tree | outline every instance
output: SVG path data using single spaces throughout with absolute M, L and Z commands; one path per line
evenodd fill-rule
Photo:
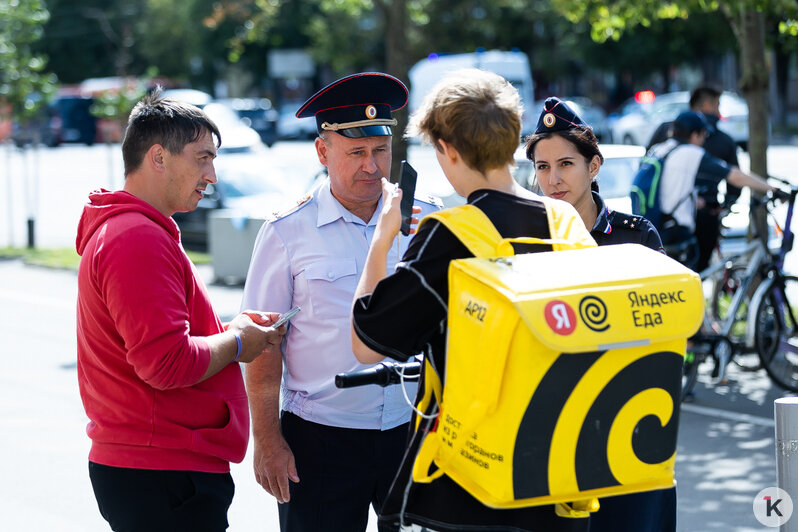
M 136 73 L 147 67 L 138 50 L 138 21 L 144 18 L 144 0 L 131 0 L 126 2 L 101 0 L 47 0 L 53 14 L 45 28 L 45 38 L 38 44 L 38 49 L 49 56 L 51 65 L 62 81 L 66 83 L 77 83 L 87 78 L 114 76 L 123 76 Z
M 46 58 L 33 52 L 32 46 L 42 35 L 42 27 L 48 21 L 49 13 L 41 0 L 0 0 L 0 90 L 0 115 L 10 112 L 11 118 L 16 118 L 23 121 L 31 118 L 47 103 L 55 91 L 57 79 L 54 75 L 46 72 Z M 28 197 L 27 227 L 28 231 L 28 247 L 35 247 L 35 201 L 31 191 Z M 26 187 L 31 187 L 30 173 L 26 172 L 28 177 L 25 181 Z M 9 219 L 11 219 L 11 209 L 9 205 Z M 9 222 L 9 230 L 14 235 Z M 12 197 L 9 191 L 9 202 Z
M 9 107 L 12 117 L 29 118 L 48 102 L 56 88 L 57 78 L 46 71 L 47 57 L 33 52 L 33 45 L 43 34 L 42 28 L 49 18 L 49 13 L 41 0 L 0 0 L 0 81 L 0 101 Z
M 767 175 L 766 149 L 767 145 L 767 121 L 761 118 L 769 116 L 767 101 L 769 79 L 765 49 L 765 15 L 777 16 L 782 21 L 784 29 L 793 28 L 798 17 L 798 4 L 793 0 L 654 0 L 643 2 L 636 0 L 554 0 L 555 8 L 573 21 L 588 21 L 592 28 L 591 36 L 598 42 L 619 38 L 624 31 L 637 25 L 649 27 L 655 19 L 686 18 L 689 13 L 721 10 L 737 38 L 740 49 L 742 76 L 739 87 L 747 99 L 749 110 L 749 150 L 751 157 L 751 170 L 761 175 Z

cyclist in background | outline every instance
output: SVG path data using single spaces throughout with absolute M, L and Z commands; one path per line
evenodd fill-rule
M 716 180 L 706 178 L 700 171 L 696 178 L 697 195 L 702 199 L 704 204 L 696 210 L 696 227 L 695 234 L 698 244 L 698 256 L 696 270 L 701 271 L 708 267 L 712 252 L 717 245 L 720 234 L 720 214 L 724 206 L 729 207 L 740 197 L 740 188 L 727 183 L 723 204 L 718 200 L 719 192 Z M 737 155 L 737 145 L 731 137 L 717 127 L 720 117 L 719 109 L 721 92 L 713 87 L 701 86 L 692 91 L 689 103 L 690 110 L 702 114 L 708 126 L 707 135 L 703 147 L 707 153 L 734 167 L 739 166 Z M 670 121 L 660 125 L 649 142 L 647 150 L 655 144 L 667 141 L 674 122 Z
M 654 158 L 662 158 L 665 153 L 659 187 L 660 193 L 659 200 L 662 211 L 671 213 L 675 223 L 661 230 L 660 235 L 666 248 L 688 240 L 696 231 L 696 210 L 704 206 L 704 200 L 697 192 L 699 175 L 702 183 L 711 183 L 716 187 L 724 179 L 733 185 L 740 187 L 746 186 L 757 192 L 768 192 L 776 190 L 758 175 L 746 173 L 709 154 L 703 147 L 710 127 L 702 114 L 691 111 L 684 111 L 673 121 L 670 138 L 664 142 L 653 145 L 647 154 Z M 698 261 L 693 261 L 689 266 L 700 272 Z

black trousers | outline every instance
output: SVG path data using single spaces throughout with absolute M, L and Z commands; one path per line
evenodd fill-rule
M 386 431 L 338 428 L 309 422 L 287 412 L 283 412 L 281 422 L 283 435 L 293 452 L 300 483 L 290 483 L 290 502 L 278 506 L 281 532 L 357 532 L 366 530 L 370 505 L 379 513 L 405 450 L 408 434 L 407 424 Z
M 89 474 L 101 514 L 115 532 L 221 532 L 228 528 L 227 512 L 233 498 L 234 484 L 230 473 L 209 473 L 190 471 L 169 471 L 119 468 L 89 462 Z
M 711 257 L 713 251 L 717 245 L 720 234 L 719 208 L 715 206 L 709 207 L 710 206 L 697 210 L 696 215 L 696 224 L 695 235 L 698 241 L 699 255 L 696 271 L 700 272 L 708 267 Z

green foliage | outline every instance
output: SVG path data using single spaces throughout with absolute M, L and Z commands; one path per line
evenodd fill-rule
M 56 90 L 57 77 L 46 71 L 47 57 L 33 52 L 33 44 L 41 38 L 43 33 L 42 29 L 49 17 L 49 13 L 42 0 L 0 0 L 0 66 L 0 101 L 10 104 L 12 115 L 25 119 L 32 116 L 49 100 Z
M 0 247 L 0 260 L 9 259 L 22 259 L 25 264 L 60 269 L 77 270 L 80 262 L 80 257 L 77 253 L 74 248 L 51 248 L 53 249 L 36 248 Z M 209 254 L 205 253 L 187 250 L 186 252 L 191 261 L 196 265 L 211 264 L 211 258 Z
M 91 114 L 99 118 L 105 118 L 114 120 L 121 124 L 125 124 L 131 111 L 135 105 L 146 93 L 151 79 L 155 77 L 158 73 L 157 68 L 151 67 L 143 78 L 133 79 L 132 77 L 119 91 L 107 91 L 95 98 L 95 102 L 90 109 Z
M 789 20 L 779 21 L 779 33 L 786 35 L 793 37 L 798 37 L 798 20 L 793 19 Z
M 50 249 L 5 247 L 0 249 L 0 259 L 17 259 L 21 258 L 25 264 L 51 268 L 62 269 L 77 270 L 80 262 L 80 258 L 74 248 L 60 248 Z
M 778 28 L 784 33 L 796 32 L 792 35 L 798 35 L 798 3 L 793 0 L 606 0 L 552 0 L 553 7 L 573 22 L 587 21 L 592 26 L 591 37 L 599 43 L 610 39 L 618 41 L 624 31 L 636 26 L 650 27 L 655 20 L 685 18 L 696 13 L 709 13 L 721 10 L 728 18 L 738 17 L 744 8 L 778 17 L 781 21 Z

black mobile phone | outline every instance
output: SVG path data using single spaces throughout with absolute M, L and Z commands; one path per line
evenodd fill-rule
M 412 210 L 417 179 L 417 172 L 413 168 L 406 160 L 402 160 L 400 170 L 399 187 L 402 191 L 402 197 L 400 205 L 400 209 L 402 218 L 401 233 L 406 236 L 409 235 Z

